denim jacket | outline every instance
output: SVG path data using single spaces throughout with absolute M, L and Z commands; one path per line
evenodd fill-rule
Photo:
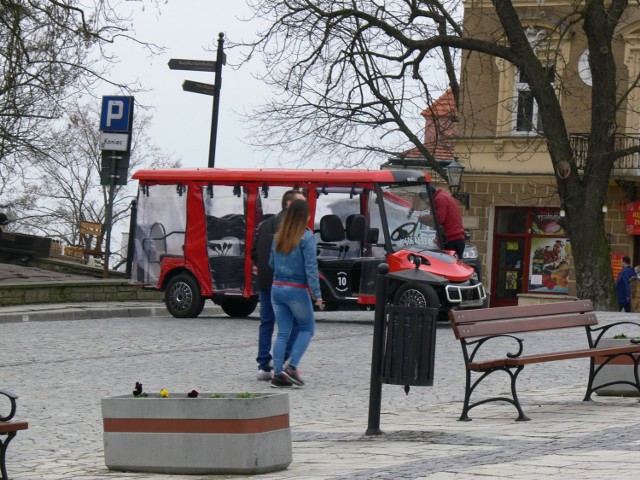
M 306 229 L 300 241 L 288 255 L 275 251 L 275 241 L 272 242 L 271 253 L 269 261 L 270 267 L 274 269 L 274 281 L 293 283 L 304 285 L 309 287 L 313 298 L 317 299 L 321 299 L 321 293 L 318 272 L 316 239 L 310 229 Z

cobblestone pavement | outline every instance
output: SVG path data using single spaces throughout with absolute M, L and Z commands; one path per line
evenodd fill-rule
M 70 280 L 92 281 L 96 279 L 84 275 L 64 273 L 43 269 L 19 265 L 4 263 L 0 263 L 0 284 L 32 283 L 55 282 Z
M 491 404 L 472 410 L 472 422 L 457 422 L 462 406 L 464 375 L 460 348 L 447 325 L 438 328 L 434 387 L 413 387 L 407 396 L 400 386 L 384 385 L 382 396 L 381 436 L 365 436 L 367 427 L 373 312 L 319 312 L 317 333 L 300 367 L 307 384 L 304 388 L 290 390 L 293 462 L 286 471 L 252 477 L 266 479 L 419 479 L 440 480 L 476 478 L 539 479 L 548 476 L 563 479 L 637 478 L 640 467 L 640 411 L 637 398 L 595 397 L 596 402 L 581 402 L 586 384 L 586 359 L 528 366 L 520 376 L 520 391 L 525 411 L 533 421 L 513 422 L 517 412 L 510 405 Z M 160 310 L 135 317 L 135 307 L 101 305 L 102 311 L 111 311 L 115 317 L 65 320 L 63 307 L 48 322 L 45 310 L 22 321 L 19 312 L 1 322 L 0 387 L 19 394 L 17 419 L 29 420 L 29 429 L 18 433 L 8 449 L 7 464 L 12 479 L 201 479 L 214 477 L 111 472 L 104 466 L 100 398 L 129 393 L 137 380 L 150 392 L 166 388 L 171 392 L 200 391 L 269 391 L 269 384 L 255 379 L 258 316 L 248 319 L 230 319 L 210 306 L 199 319 L 173 319 Z M 550 349 L 584 346 L 582 331 L 546 333 L 526 341 Z M 600 321 L 609 322 L 618 319 L 638 319 L 638 315 L 601 313 Z M 214 478 L 245 478 L 236 476 Z

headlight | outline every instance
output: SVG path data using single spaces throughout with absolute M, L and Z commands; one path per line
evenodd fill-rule
M 478 251 L 476 246 L 472 244 L 467 244 L 463 253 L 463 258 L 468 259 L 473 259 L 478 258 Z
M 412 253 L 407 256 L 407 258 L 412 264 L 417 265 L 430 265 L 430 263 L 428 259 L 422 256 L 413 254 Z

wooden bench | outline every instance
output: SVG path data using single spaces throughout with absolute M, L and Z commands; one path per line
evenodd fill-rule
M 7 435 L 7 437 L 4 441 L 0 440 L 0 471 L 2 475 L 2 480 L 8 480 L 5 462 L 6 452 L 9 444 L 16 435 L 18 430 L 24 430 L 28 428 L 28 422 L 24 421 L 14 421 L 12 420 L 15 414 L 17 405 L 16 402 L 18 396 L 9 392 L 0 390 L 0 395 L 6 396 L 10 402 L 10 413 L 6 416 L 0 416 L 0 436 Z
M 96 222 L 82 221 L 80 223 L 80 232 L 85 246 L 82 252 L 86 255 L 90 255 L 100 257 L 104 255 L 101 247 L 103 238 L 102 229 L 102 225 Z M 92 242 L 92 237 L 95 238 L 95 242 Z M 95 245 L 92 247 L 92 243 Z
M 640 361 L 640 341 L 631 339 L 628 344 L 612 347 L 599 347 L 598 343 L 611 328 L 627 324 L 639 326 L 636 322 L 625 321 L 599 327 L 590 299 L 538 305 L 450 311 L 449 316 L 456 339 L 460 340 L 466 369 L 465 399 L 460 421 L 469 421 L 468 412 L 474 407 L 490 402 L 502 401 L 513 404 L 518 412 L 517 421 L 529 420 L 524 413 L 517 395 L 516 386 L 518 376 L 525 365 L 571 359 L 590 358 L 588 383 L 584 400 L 588 401 L 596 390 L 616 384 L 629 384 L 640 390 L 640 382 L 637 369 Z M 580 327 L 585 328 L 587 348 L 572 350 L 524 354 L 524 340 L 513 335 Z M 621 356 L 632 358 L 635 370 L 635 383 L 624 381 L 608 382 L 594 388 L 594 379 L 599 371 L 614 359 Z M 471 402 L 471 398 L 478 385 L 491 374 L 500 371 L 508 373 L 511 381 L 511 397 L 499 397 L 487 398 Z M 501 342 L 517 347 L 496 358 L 485 359 L 487 344 L 510 348 Z M 594 362 L 599 357 L 599 363 Z

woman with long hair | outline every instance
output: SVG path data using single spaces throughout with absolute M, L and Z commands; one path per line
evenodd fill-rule
M 319 280 L 315 237 L 307 227 L 310 216 L 309 206 L 305 200 L 295 200 L 289 207 L 274 237 L 269 263 L 274 272 L 274 279 L 271 294 L 278 330 L 273 350 L 274 372 L 271 387 L 288 387 L 294 384 L 300 386 L 304 385 L 297 368 L 302 357 L 307 349 L 314 334 L 315 328 L 313 305 L 322 306 L 322 301 Z M 288 365 L 284 366 L 285 350 L 294 322 L 298 325 L 299 333 L 292 347 Z

